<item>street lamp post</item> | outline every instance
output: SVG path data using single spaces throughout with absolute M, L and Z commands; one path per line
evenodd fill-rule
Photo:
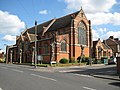
M 35 52 L 34 54 L 35 49 L 34 51 L 35 47 L 32 47 L 32 65 L 34 65 L 34 59 L 35 61 L 34 57 L 35 55 L 34 56 Z
M 6 56 L 5 61 L 6 59 L 6 65 L 8 62 L 8 45 L 4 44 L 6 45 Z
M 37 68 L 37 21 L 35 21 L 35 66 L 33 67 Z
M 12 65 L 12 57 L 13 51 L 11 49 L 10 54 L 10 62 Z
M 20 49 L 20 65 L 22 62 L 22 49 Z

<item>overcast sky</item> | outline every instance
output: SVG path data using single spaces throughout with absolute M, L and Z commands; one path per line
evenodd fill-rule
M 35 19 L 36 20 L 37 20 L 39 24 L 54 18 L 58 18 L 67 14 L 80 10 L 81 7 L 81 5 L 87 17 L 87 19 L 91 20 L 92 24 L 93 36 L 93 40 L 98 40 L 96 39 L 101 38 L 101 40 L 106 39 L 110 36 L 112 35 L 116 38 L 120 38 L 120 0 L 0 0 L 0 48 L 4 50 L 5 50 L 5 45 L 3 44 L 10 45 L 15 44 L 16 35 L 20 35 L 20 34 L 26 27 L 30 28 L 30 27 L 34 26 Z

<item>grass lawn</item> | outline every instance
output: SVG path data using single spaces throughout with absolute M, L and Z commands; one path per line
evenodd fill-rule
M 84 63 L 70 63 L 64 64 L 58 63 L 60 64 L 55 65 L 60 67 L 71 66 L 76 66 L 87 65 Z
M 85 63 L 67 63 L 65 64 L 59 63 L 57 64 L 51 64 L 53 65 L 47 64 L 37 64 L 38 67 L 61 67 L 74 66 L 82 66 L 87 64 Z M 15 63 L 13 64 L 24 65 L 34 66 L 34 64 L 28 63 L 24 63 L 18 64 L 20 63 Z

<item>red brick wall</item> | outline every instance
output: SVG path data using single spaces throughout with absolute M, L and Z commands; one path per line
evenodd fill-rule
M 55 58 L 54 60 L 58 61 L 58 63 L 61 58 L 65 58 L 69 59 L 74 56 L 76 60 L 81 54 L 81 48 L 79 44 L 78 46 L 78 28 L 77 30 L 80 21 L 84 22 L 86 24 L 87 32 L 86 30 L 87 34 L 87 46 L 85 46 L 84 50 L 84 54 L 85 56 L 89 56 L 89 49 L 90 45 L 89 47 L 90 44 L 88 43 L 93 42 L 88 40 L 90 40 L 89 37 L 90 37 L 89 32 L 89 21 L 84 17 L 80 17 L 79 13 L 74 19 L 74 24 L 73 22 L 74 29 L 73 27 L 71 28 L 70 26 L 71 24 L 67 27 L 59 29 L 54 31 L 48 32 L 46 32 L 44 37 L 41 36 L 41 32 L 38 36 L 39 40 L 42 40 L 44 41 L 41 41 L 37 42 L 38 54 L 43 55 L 43 58 L 45 62 L 49 62 L 50 61 L 51 49 L 49 48 L 51 48 L 50 44 L 55 40 L 49 39 L 51 40 L 44 40 L 42 39 L 50 38 L 54 37 L 52 35 L 52 33 L 56 34 L 55 38 L 56 38 L 57 43 L 56 47 L 57 46 L 55 50 L 56 54 L 55 53 Z M 61 43 L 62 41 L 66 41 L 67 45 L 67 50 L 66 52 L 62 52 L 61 49 Z M 45 44 L 47 44 L 50 46 L 48 47 L 49 53 L 47 54 L 44 53 L 44 48 L 43 48 Z M 22 43 L 22 40 L 17 40 L 17 43 L 18 47 L 21 41 Z M 28 50 L 30 51 L 29 59 L 31 56 L 32 58 L 32 50 Z M 31 47 L 30 49 L 34 46 L 34 43 L 31 43 Z M 23 58 L 26 62 L 25 57 L 26 56 L 22 56 L 25 58 Z M 20 47 L 17 48 L 20 49 Z M 25 36 L 27 37 L 26 34 Z
M 75 59 L 77 59 L 80 55 L 81 57 L 81 47 L 79 46 L 75 46 Z M 89 57 L 89 48 L 87 47 L 85 47 L 83 51 L 83 54 L 87 57 Z

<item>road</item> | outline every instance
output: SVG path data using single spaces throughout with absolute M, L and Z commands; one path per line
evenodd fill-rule
M 120 81 L 111 80 L 103 79 L 92 77 L 88 75 L 84 75 L 72 73 L 55 72 L 37 71 L 31 68 L 18 67 L 17 65 L 7 64 L 9 65 L 4 64 L 0 64 L 0 90 L 120 90 Z

